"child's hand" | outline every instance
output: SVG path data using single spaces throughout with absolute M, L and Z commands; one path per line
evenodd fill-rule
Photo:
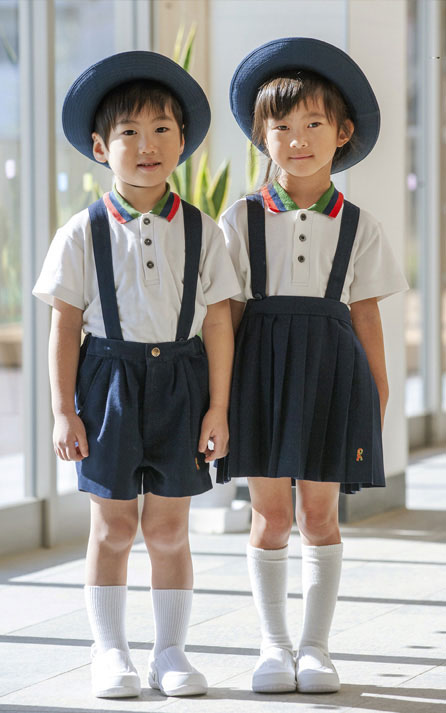
M 59 414 L 55 415 L 55 423 L 53 433 L 53 440 L 54 450 L 57 456 L 63 460 L 70 461 L 79 461 L 89 455 L 88 444 L 84 424 L 77 414 L 73 412 L 68 414 Z
M 226 409 L 214 408 L 208 410 L 203 420 L 198 450 L 205 454 L 205 462 L 209 463 L 215 459 L 221 458 L 228 453 L 229 433 Z M 212 441 L 215 449 L 210 449 L 208 445 L 208 441 Z

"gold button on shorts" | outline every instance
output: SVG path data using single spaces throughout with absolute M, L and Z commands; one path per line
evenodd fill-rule
M 158 347 L 154 347 L 151 351 L 151 353 L 154 357 L 158 357 L 160 354 L 160 349 Z

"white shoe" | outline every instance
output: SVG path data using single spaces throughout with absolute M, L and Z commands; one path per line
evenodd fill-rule
M 328 693 L 340 691 L 340 683 L 338 675 L 329 655 L 325 653 L 319 648 L 311 646 L 304 646 L 299 652 L 297 664 L 297 690 L 301 693 Z
M 99 655 L 94 644 L 92 650 L 91 677 L 92 675 L 92 692 L 94 696 L 101 698 L 113 698 L 132 697 L 139 696 L 141 689 L 140 679 L 134 666 L 130 658 L 129 652 L 113 648 Z
M 191 665 L 183 651 L 177 647 L 173 646 L 163 650 L 155 659 L 152 653 L 149 660 L 149 669 L 148 680 L 149 684 L 152 688 L 159 689 L 165 696 L 184 696 L 201 695 L 206 693 L 208 689 L 207 681 L 204 676 Z
M 269 647 L 262 652 L 255 667 L 252 678 L 252 691 L 260 693 L 270 693 L 289 692 L 296 691 L 296 676 L 295 663 L 293 655 L 289 650 L 277 647 Z

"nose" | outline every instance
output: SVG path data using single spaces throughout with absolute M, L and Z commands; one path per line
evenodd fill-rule
M 141 133 L 140 138 L 139 146 L 141 153 L 152 153 L 156 152 L 156 142 L 154 138 L 147 135 L 147 137 Z
M 306 137 L 307 136 L 300 136 L 296 137 L 295 135 L 290 142 L 290 148 L 304 148 L 308 146 L 308 141 Z

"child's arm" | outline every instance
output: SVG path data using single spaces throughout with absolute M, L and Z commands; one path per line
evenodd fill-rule
M 63 460 L 79 461 L 88 456 L 88 446 L 84 424 L 76 414 L 74 396 L 81 338 L 82 318 L 83 313 L 81 309 L 72 306 L 58 299 L 54 299 L 49 346 L 49 365 L 52 400 L 52 406 L 55 422 L 53 434 L 53 443 L 56 454 Z
M 234 346 L 234 342 L 229 300 L 227 299 L 208 306 L 202 329 L 202 333 L 209 364 L 209 377 L 210 407 L 203 420 L 198 451 L 205 453 L 205 461 L 209 462 L 227 455 L 229 436 L 227 417 L 228 410 Z M 214 450 L 208 449 L 208 439 L 214 442 Z
M 242 302 L 230 299 L 230 304 L 232 324 L 233 328 L 234 334 L 236 334 L 242 318 L 246 304 Z
M 376 297 L 358 301 L 351 304 L 351 317 L 354 330 L 366 353 L 370 368 L 378 390 L 380 400 L 381 412 L 381 426 L 383 426 L 385 412 L 389 394 L 385 360 L 384 344 L 381 320 Z

